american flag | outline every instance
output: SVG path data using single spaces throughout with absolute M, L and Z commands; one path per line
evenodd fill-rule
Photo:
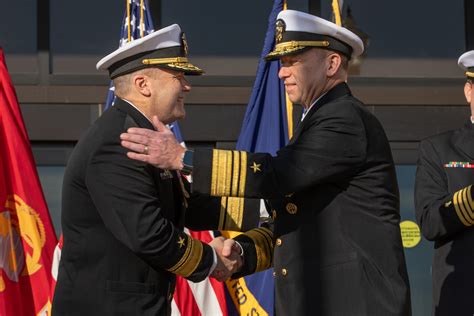
M 153 24 L 150 12 L 148 9 L 148 4 L 147 0 L 127 0 L 126 8 L 121 29 L 119 47 L 123 46 L 124 44 L 143 37 L 153 32 L 154 31 Z M 106 110 L 114 104 L 116 98 L 114 92 L 115 89 L 112 80 L 110 83 L 104 110 Z

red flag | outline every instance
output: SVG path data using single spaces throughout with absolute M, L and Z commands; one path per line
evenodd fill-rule
M 22 118 L 15 91 L 6 67 L 3 51 L 0 48 L 0 315 L 4 316 L 43 315 L 49 315 L 51 303 L 50 287 L 52 279 L 51 274 L 52 255 L 57 241 L 41 188 L 27 134 Z

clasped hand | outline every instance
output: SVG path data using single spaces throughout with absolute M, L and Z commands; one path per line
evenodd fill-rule
M 224 281 L 228 279 L 232 274 L 240 270 L 243 264 L 241 254 L 241 249 L 239 245 L 232 239 L 226 239 L 223 237 L 217 237 L 208 244 L 215 249 L 217 256 L 217 264 L 211 276 L 219 281 Z

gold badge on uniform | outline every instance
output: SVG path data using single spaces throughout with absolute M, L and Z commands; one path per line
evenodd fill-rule
M 185 34 L 183 31 L 181 35 L 182 44 L 184 51 L 184 55 L 187 56 L 188 54 L 188 45 L 186 39 Z
M 288 203 L 286 206 L 286 210 L 288 213 L 293 215 L 297 213 L 297 209 L 298 209 L 296 205 L 293 203 Z
M 285 30 L 285 26 L 286 28 L 285 22 L 282 20 L 280 19 L 276 21 L 275 34 L 275 38 L 277 43 L 279 43 L 282 41 L 283 37 L 283 33 Z

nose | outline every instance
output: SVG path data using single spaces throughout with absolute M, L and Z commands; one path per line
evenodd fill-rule
M 281 80 L 282 80 L 288 77 L 289 77 L 290 73 L 287 67 L 283 66 L 282 65 L 279 71 L 278 76 Z

